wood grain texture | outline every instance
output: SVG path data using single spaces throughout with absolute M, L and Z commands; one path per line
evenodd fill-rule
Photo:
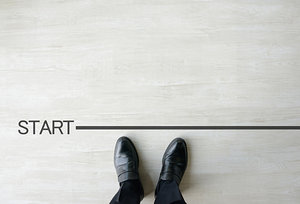
M 142 173 L 147 194 L 143 204 L 153 203 L 153 192 L 159 172 L 162 153 L 173 137 L 182 136 L 188 140 L 190 155 L 190 165 L 181 187 L 184 195 L 189 204 L 241 203 L 246 204 L 295 204 L 300 202 L 300 142 L 299 131 L 99 131 L 73 132 L 68 136 L 35 136 L 31 135 L 21 136 L 17 133 L 17 122 L 22 119 L 74 119 L 77 125 L 300 125 L 300 119 L 300 2 L 296 0 L 195 0 L 138 1 L 134 0 L 117 1 L 113 0 L 58 0 L 52 1 L 26 0 L 0 0 L 0 176 L 0 203 L 11 204 L 50 204 L 108 203 L 118 187 L 112 160 L 114 143 L 119 136 L 127 135 L 133 138 L 142 159 Z

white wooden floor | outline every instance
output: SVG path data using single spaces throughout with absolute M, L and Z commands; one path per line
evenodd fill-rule
M 139 152 L 141 161 L 141 172 L 146 193 L 144 204 L 153 203 L 153 193 L 159 173 L 162 154 L 170 141 L 179 136 L 187 139 L 190 155 L 189 166 L 181 186 L 186 201 L 190 204 L 300 204 L 300 132 L 295 130 L 235 131 L 231 130 L 175 131 L 77 131 L 73 128 L 70 135 L 19 135 L 17 123 L 23 119 L 74 119 L 76 125 L 300 125 L 300 2 L 296 0 L 197 0 L 153 0 L 129 1 L 57 0 L 53 1 L 23 0 L 0 0 L 0 204 L 107 204 L 118 188 L 112 157 L 115 142 L 118 137 L 124 135 L 131 137 Z

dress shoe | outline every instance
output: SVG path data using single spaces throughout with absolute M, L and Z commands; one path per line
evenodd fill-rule
M 163 156 L 162 163 L 162 167 L 159 180 L 164 180 L 171 181 L 173 180 L 179 185 L 181 181 L 187 166 L 188 158 L 187 147 L 185 141 L 181 138 L 176 138 L 170 143 L 165 152 Z
M 144 195 L 144 193 L 140 180 L 138 170 L 139 164 L 139 160 L 138 155 L 136 149 L 134 145 L 130 139 L 124 136 L 118 139 L 115 146 L 114 155 L 114 163 L 118 177 L 118 180 L 120 184 L 126 181 L 137 180 L 140 184 L 140 200 L 142 200 Z
M 118 177 L 119 184 L 120 183 L 129 180 L 139 179 L 138 166 L 139 168 L 139 160 L 137 152 L 134 145 L 130 139 L 124 136 L 118 139 L 115 146 L 114 155 L 114 163 Z

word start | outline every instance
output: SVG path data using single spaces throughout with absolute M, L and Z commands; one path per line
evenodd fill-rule
M 70 131 L 72 123 L 74 123 L 74 120 L 53 120 L 49 121 L 45 120 L 41 121 L 42 120 L 20 120 L 18 124 L 19 127 L 18 132 L 21 134 L 38 134 L 40 135 L 44 133 L 49 134 L 70 134 Z

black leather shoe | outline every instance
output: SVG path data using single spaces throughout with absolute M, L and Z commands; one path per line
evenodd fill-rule
M 120 183 L 130 180 L 137 180 L 140 182 L 138 170 L 139 164 L 139 160 L 137 152 L 134 145 L 130 139 L 124 136 L 118 139 L 115 146 L 114 155 L 114 163 L 118 177 L 119 184 Z M 141 188 L 140 197 L 142 201 L 144 194 L 143 189 L 141 184 Z
M 138 171 L 139 161 L 138 155 L 134 146 L 130 139 L 124 136 L 118 139 L 115 146 L 114 155 L 114 164 L 117 172 L 118 178 L 119 183 L 129 180 L 139 179 L 139 175 Z
M 175 180 L 178 185 L 179 185 L 181 181 L 187 166 L 188 158 L 187 147 L 185 141 L 181 138 L 176 138 L 170 143 L 165 152 L 163 156 L 162 163 L 162 167 L 159 180 L 171 180 L 169 181 Z

